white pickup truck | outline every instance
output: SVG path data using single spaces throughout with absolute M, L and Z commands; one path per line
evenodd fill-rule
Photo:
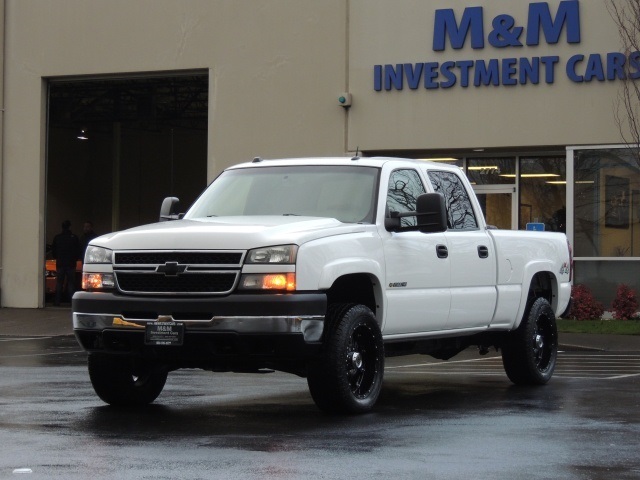
M 227 169 L 215 179 L 187 212 L 180 215 L 177 198 L 164 199 L 160 222 L 94 238 L 85 255 L 82 290 L 73 295 L 73 331 L 88 355 L 89 376 L 99 398 L 112 405 L 146 404 L 155 400 L 165 385 L 168 372 L 182 368 L 240 372 L 283 371 L 306 377 L 312 398 L 323 411 L 363 413 L 374 406 L 381 390 L 386 356 L 421 353 L 446 360 L 475 344 L 483 355 L 493 346 L 501 351 L 506 375 L 516 384 L 545 384 L 552 376 L 556 362 L 558 339 L 555 319 L 570 307 L 572 258 L 565 234 L 498 230 L 487 226 L 471 186 L 460 168 L 434 163 L 401 159 L 356 157 L 271 160 L 259 159 Z

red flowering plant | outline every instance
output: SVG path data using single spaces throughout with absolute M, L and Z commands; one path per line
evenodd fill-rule
M 636 318 L 636 313 L 637 315 L 639 305 L 635 290 L 634 290 L 627 285 L 621 284 L 617 287 L 616 295 L 611 306 L 613 313 L 613 317 L 618 320 L 628 320 Z
M 572 288 L 572 293 L 573 301 L 570 316 L 571 319 L 580 320 L 585 320 L 600 319 L 604 312 L 604 308 L 603 304 L 597 301 L 594 297 L 590 289 L 584 285 L 574 285 Z

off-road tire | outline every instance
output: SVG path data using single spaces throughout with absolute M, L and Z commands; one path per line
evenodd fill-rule
M 313 362 L 309 367 L 307 380 L 312 398 L 321 410 L 332 413 L 363 413 L 371 410 L 375 404 L 381 391 L 384 372 L 384 348 L 381 331 L 374 315 L 367 306 L 355 304 L 342 304 L 330 306 L 325 326 L 323 351 L 319 359 Z
M 163 390 L 167 377 L 168 371 L 164 366 L 160 366 L 125 356 L 91 353 L 88 357 L 88 369 L 91 382 L 96 393 L 104 402 L 114 406 L 137 406 L 149 404 L 154 401 Z
M 502 348 L 502 356 L 504 368 L 508 377 L 515 385 L 539 385 L 546 384 L 552 377 L 555 367 L 557 358 L 558 336 L 555 315 L 547 300 L 543 298 L 537 298 L 529 307 L 519 327 L 515 331 L 510 333 L 508 338 Z

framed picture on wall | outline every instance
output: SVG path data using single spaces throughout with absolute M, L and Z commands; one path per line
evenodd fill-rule
M 630 182 L 628 178 L 618 177 L 619 176 L 606 175 L 605 182 L 605 227 L 626 229 L 629 228 L 630 200 Z

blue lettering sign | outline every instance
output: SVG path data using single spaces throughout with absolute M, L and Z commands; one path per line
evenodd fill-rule
M 392 86 L 398 90 L 402 90 L 403 86 L 403 64 L 397 64 L 395 70 L 393 65 L 385 65 L 384 70 L 384 86 L 385 90 L 391 90 Z
M 424 85 L 426 89 L 433 89 L 438 88 L 438 84 L 435 80 L 438 75 L 437 68 L 438 70 L 438 63 L 434 62 L 430 62 L 425 64 L 425 74 Z
M 604 69 L 603 67 L 602 60 L 599 54 L 591 54 L 588 59 L 585 73 L 584 80 L 588 82 L 595 78 L 600 81 L 604 81 L 605 79 Z
M 439 84 L 443 88 L 449 88 L 455 85 L 456 81 L 456 74 L 451 70 L 456 67 L 456 63 L 452 61 L 447 62 L 443 63 L 440 70 L 442 74 L 447 80 Z
M 455 49 L 463 49 L 469 38 L 471 49 L 483 49 L 486 40 L 492 48 L 538 46 L 541 40 L 550 45 L 557 44 L 565 34 L 567 43 L 581 43 L 580 0 L 561 0 L 554 16 L 547 2 L 535 2 L 529 4 L 526 29 L 519 25 L 513 16 L 506 14 L 495 15 L 488 37 L 484 35 L 483 7 L 466 7 L 459 22 L 453 9 L 440 9 L 435 11 L 433 50 L 444 51 L 448 45 Z M 543 78 L 546 84 L 554 84 L 556 68 L 560 61 L 560 56 L 512 57 L 502 58 L 478 59 L 452 61 L 374 65 L 374 90 L 403 90 L 405 83 L 412 91 L 422 87 L 426 90 L 447 89 L 459 84 L 462 88 L 490 86 L 538 85 Z M 582 83 L 640 79 L 640 50 L 629 53 L 614 52 L 606 53 L 575 54 L 567 60 L 563 59 L 566 76 L 571 82 Z
M 484 60 L 479 60 L 475 62 L 474 86 L 487 85 L 492 84 L 498 86 L 500 81 L 498 59 L 490 59 L 488 66 Z
M 584 60 L 584 55 L 578 54 L 571 57 L 567 63 L 566 70 L 567 75 L 569 79 L 575 82 L 579 83 L 584 81 L 584 77 L 577 74 L 576 69 L 576 65 Z
M 640 78 L 640 52 L 637 51 L 632 53 L 629 57 L 629 61 L 630 71 L 629 77 L 634 80 Z M 632 68 L 635 71 L 631 71 Z
M 555 20 L 551 18 L 548 2 L 530 3 L 529 9 L 526 44 L 529 46 L 538 45 L 539 43 L 541 28 L 547 44 L 557 44 L 563 28 L 566 23 L 567 29 L 567 43 L 580 43 L 580 25 L 579 0 L 566 0 L 560 2 Z
M 474 63 L 473 61 L 457 61 L 456 64 L 457 67 L 460 68 L 460 80 L 461 86 L 465 88 L 469 86 L 469 70 L 473 67 Z
M 420 82 L 420 78 L 422 74 L 422 70 L 425 64 L 421 63 L 415 64 L 415 69 L 413 64 L 406 63 L 404 65 L 404 69 L 407 80 L 407 83 L 410 89 L 418 89 Z
M 517 85 L 517 80 L 513 77 L 517 74 L 517 69 L 515 66 L 518 62 L 518 58 L 507 58 L 502 60 L 502 85 Z
M 382 65 L 375 65 L 374 68 L 374 90 L 377 91 L 381 91 L 382 89 Z
M 490 44 L 495 47 L 500 48 L 515 46 L 521 47 L 522 43 L 518 40 L 523 31 L 523 27 L 515 27 L 515 19 L 509 15 L 498 15 L 492 22 L 493 29 L 488 38 Z
M 444 9 L 436 10 L 435 15 L 433 42 L 433 51 L 441 51 L 445 50 L 447 35 L 449 38 L 452 48 L 457 49 L 463 48 L 467 35 L 471 32 L 471 47 L 474 49 L 484 49 L 483 7 L 469 7 L 464 10 L 460 25 L 457 23 L 453 9 Z
M 618 79 L 622 80 L 626 79 L 626 76 L 624 68 L 626 63 L 626 56 L 621 53 L 614 53 L 616 52 L 607 54 L 607 80 L 614 80 Z
M 579 0 L 564 0 L 560 2 L 556 16 L 552 17 L 549 4 L 545 2 L 530 3 L 527 24 L 526 46 L 540 45 L 540 31 L 549 45 L 558 43 L 562 32 L 566 25 L 566 35 L 568 43 L 581 43 Z M 458 23 L 453 9 L 439 9 L 435 11 L 433 42 L 433 51 L 442 51 L 446 49 L 447 37 L 452 48 L 457 49 L 463 49 L 467 37 L 471 36 L 471 48 L 476 49 L 484 49 L 484 26 L 483 7 L 468 7 L 464 9 L 460 23 Z M 523 46 L 520 38 L 523 32 L 523 27 L 517 26 L 514 18 L 506 14 L 502 14 L 495 17 L 492 22 L 493 29 L 488 36 L 489 43 L 496 48 L 515 47 Z
M 554 84 L 555 72 L 555 66 L 560 60 L 558 56 L 544 56 L 540 58 L 541 63 L 543 63 L 545 67 L 545 83 L 550 84 Z
M 539 84 L 540 59 L 536 57 L 531 59 L 525 58 L 520 58 L 520 63 L 519 80 L 520 84 L 527 84 L 529 80 L 533 84 Z

